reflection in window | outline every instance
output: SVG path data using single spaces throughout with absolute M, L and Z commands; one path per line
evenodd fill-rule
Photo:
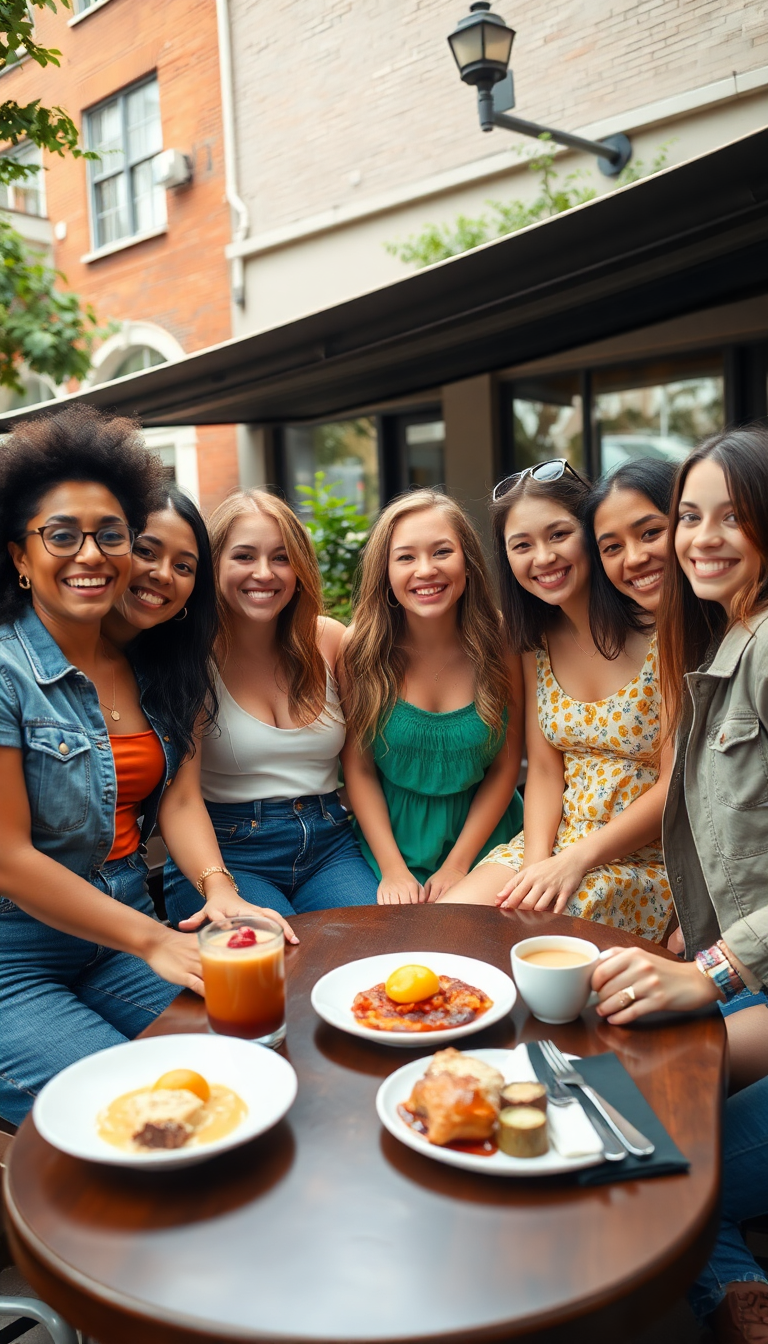
M 692 446 L 703 438 L 723 428 L 724 412 L 724 387 L 719 356 L 708 357 L 699 376 L 662 379 L 672 369 L 652 368 L 632 372 L 625 369 L 606 371 L 595 376 L 595 421 L 601 471 L 608 472 L 634 457 L 655 457 L 674 462 L 682 461 Z
M 354 505 L 364 514 L 374 514 L 379 508 L 378 450 L 375 423 L 369 416 L 357 419 L 312 426 L 289 426 L 284 429 L 285 460 L 288 495 L 298 512 L 306 507 L 296 493 L 296 485 L 314 486 L 316 471 L 323 471 L 327 477 L 325 483 L 333 492 Z
M 405 474 L 408 487 L 431 488 L 441 485 L 445 479 L 444 464 L 445 425 L 443 419 L 431 419 L 404 423 L 405 455 Z
M 168 360 L 156 350 L 148 346 L 141 346 L 135 348 L 128 353 L 110 376 L 116 378 L 130 374 L 163 364 Z
M 584 470 L 583 426 L 582 400 L 578 390 L 578 376 L 566 375 L 513 384 L 512 418 L 513 470 L 520 470 L 552 458 L 565 458 L 578 470 Z

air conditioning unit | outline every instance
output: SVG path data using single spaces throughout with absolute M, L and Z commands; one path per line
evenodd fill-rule
M 192 162 L 190 157 L 176 149 L 168 149 L 159 153 L 154 160 L 154 179 L 157 185 L 167 188 L 174 188 L 188 184 L 192 178 Z

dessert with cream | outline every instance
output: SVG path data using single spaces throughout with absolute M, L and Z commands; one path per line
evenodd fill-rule
M 133 1153 L 197 1146 L 223 1138 L 238 1126 L 247 1114 L 247 1105 L 234 1091 L 221 1085 L 212 1084 L 193 1070 L 179 1069 L 165 1074 L 152 1085 L 120 1095 L 98 1115 L 96 1123 L 100 1137 L 114 1146 Z

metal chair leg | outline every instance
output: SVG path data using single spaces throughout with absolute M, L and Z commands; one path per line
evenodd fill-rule
M 55 1344 L 79 1344 L 79 1335 L 57 1312 L 38 1299 L 0 1295 L 0 1315 L 19 1316 L 32 1319 L 45 1326 Z

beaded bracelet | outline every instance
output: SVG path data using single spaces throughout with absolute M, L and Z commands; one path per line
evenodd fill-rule
M 235 879 L 231 873 L 226 867 L 216 866 L 212 866 L 205 869 L 200 875 L 196 884 L 197 889 L 201 896 L 205 897 L 204 886 L 205 879 L 214 873 L 220 872 L 228 877 L 234 887 L 235 892 L 239 894 L 239 888 Z
M 716 944 L 696 954 L 695 963 L 700 972 L 712 981 L 727 1002 L 745 989 L 744 981 L 727 956 L 721 943 Z

